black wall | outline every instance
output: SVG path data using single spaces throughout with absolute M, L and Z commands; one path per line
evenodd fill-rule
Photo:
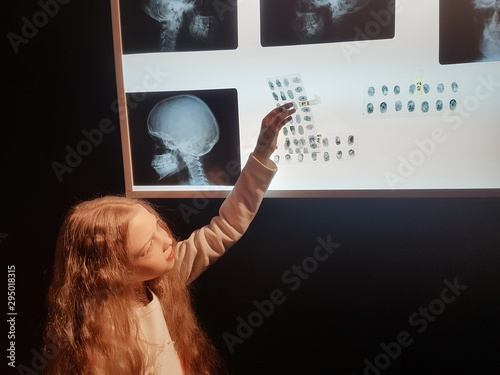
M 226 360 L 231 374 L 474 374 L 498 367 L 496 356 L 500 350 L 500 276 L 500 199 L 266 199 L 254 223 L 241 241 L 195 283 L 194 302 L 203 325 Z M 25 20 L 32 21 L 41 8 L 39 2 L 2 1 L 2 68 L 1 182 L 0 251 L 5 262 L 3 281 L 7 284 L 7 265 L 15 265 L 15 344 L 16 366 L 25 365 L 24 372 L 9 368 L 5 358 L 0 373 L 37 373 L 25 370 L 43 366 L 44 360 L 39 357 L 55 241 L 64 212 L 76 202 L 105 194 L 124 194 L 124 185 L 118 117 L 113 105 L 116 98 L 110 7 L 107 1 L 71 1 L 60 5 L 53 17 L 37 19 L 41 26 L 14 49 L 7 35 L 11 32 L 21 36 Z M 222 200 L 214 199 L 186 221 L 178 210 L 179 204 L 196 207 L 191 199 L 154 200 L 182 238 L 214 216 Z M 116 126 L 80 160 L 70 159 L 74 166 L 58 178 L 54 170 L 54 161 L 65 165 L 69 147 L 74 149 L 85 137 L 82 132 L 98 128 L 103 120 Z M 322 261 L 311 260 L 322 239 L 331 243 L 332 254 L 316 251 Z M 234 341 L 231 351 L 224 339 L 231 336 Z M 1 335 L 1 342 L 11 345 L 6 333 Z M 392 358 L 383 350 L 384 343 L 392 353 Z M 10 319 L 3 302 L 4 320 Z M 250 319 L 255 327 L 241 326 Z M 265 316 L 256 306 L 266 306 Z

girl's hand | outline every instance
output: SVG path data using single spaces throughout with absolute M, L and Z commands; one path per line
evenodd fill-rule
M 291 120 L 291 116 L 295 111 L 292 103 L 288 103 L 271 111 L 262 121 L 261 129 L 253 155 L 262 163 L 266 164 L 271 154 L 275 151 L 279 132 L 283 126 Z

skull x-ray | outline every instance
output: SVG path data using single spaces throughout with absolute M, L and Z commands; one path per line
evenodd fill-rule
M 440 0 L 440 63 L 445 64 L 491 61 L 500 61 L 500 0 L 470 0 L 466 1 Z
M 145 100 L 129 111 L 131 149 L 134 168 L 134 180 L 137 185 L 191 185 L 195 186 L 216 185 L 233 185 L 239 174 L 239 169 L 234 167 L 240 165 L 237 96 L 236 90 L 225 89 L 188 92 L 148 93 Z
M 388 0 L 261 0 L 261 41 L 263 46 L 273 46 L 335 42 L 350 41 L 362 39 L 385 39 L 393 37 L 395 21 L 394 10 L 394 1 Z M 365 30 L 370 23 L 377 22 L 373 15 L 381 14 L 381 12 L 387 15 L 387 23 L 382 25 L 378 23 L 376 33 L 371 30 Z
M 120 0 L 122 21 L 122 34 L 124 53 L 165 52 L 200 50 L 220 50 L 237 48 L 237 7 L 236 2 L 221 7 L 210 0 Z
M 147 121 L 148 131 L 157 143 L 157 148 L 160 152 L 153 157 L 152 166 L 158 174 L 159 179 L 179 172 L 182 167 L 186 166 L 189 173 L 189 180 L 191 185 L 209 185 L 199 158 L 211 151 L 213 147 L 219 140 L 219 126 L 210 108 L 200 98 L 190 95 L 179 95 L 160 101 L 151 111 Z

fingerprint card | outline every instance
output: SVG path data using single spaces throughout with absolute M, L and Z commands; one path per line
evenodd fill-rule
M 449 111 L 455 111 L 459 108 L 461 101 L 461 83 L 457 81 L 433 80 L 424 80 L 418 76 L 416 81 L 411 81 L 368 83 L 364 89 L 364 99 L 362 111 L 364 118 L 401 117 L 428 116 L 434 116 L 441 115 Z
M 312 106 L 320 104 L 320 99 L 316 97 L 310 98 L 307 94 L 303 80 L 299 73 L 285 75 L 266 79 L 277 107 L 292 101 L 296 112 L 289 123 L 282 128 L 276 149 L 273 155 L 273 160 L 278 164 L 317 163 L 352 160 L 357 156 L 357 135 L 345 133 L 335 134 L 331 132 L 326 133 L 319 131 L 315 124 Z

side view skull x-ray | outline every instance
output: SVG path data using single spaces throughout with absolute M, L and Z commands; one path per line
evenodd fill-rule
M 182 169 L 187 168 L 189 176 L 189 185 L 209 185 L 208 181 L 199 158 L 210 152 L 219 139 L 219 126 L 213 113 L 206 103 L 197 97 L 190 95 L 178 95 L 163 100 L 157 103 L 150 112 L 147 121 L 148 132 L 155 142 L 156 146 L 156 151 L 151 164 L 160 179 L 179 173 Z
M 480 12 L 484 15 L 481 17 L 476 17 L 477 21 L 482 23 L 483 31 L 482 37 L 479 48 L 483 55 L 483 61 L 496 61 L 500 60 L 500 0 L 473 0 L 476 12 Z
M 183 27 L 187 27 L 187 29 L 191 38 L 208 43 L 212 42 L 218 29 L 219 24 L 217 18 L 212 15 L 203 15 L 201 11 L 203 0 L 143 0 L 143 11 L 161 24 L 161 52 L 172 52 L 177 50 L 177 42 L 180 31 Z

